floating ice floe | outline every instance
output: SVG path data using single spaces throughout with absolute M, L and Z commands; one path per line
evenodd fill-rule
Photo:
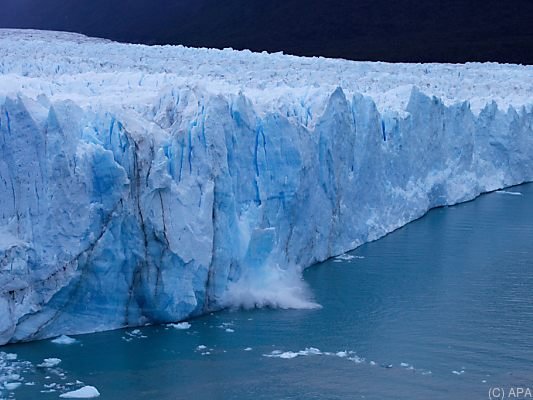
M 288 351 L 286 352 L 282 352 L 278 350 L 273 351 L 269 354 L 263 354 L 264 357 L 274 358 L 289 359 L 295 358 L 299 356 L 318 355 L 323 354 L 320 350 L 316 348 L 311 347 L 297 352 Z
M 250 351 L 254 350 L 250 347 L 248 347 L 243 350 L 245 351 Z
M 62 394 L 59 396 L 60 398 L 77 399 L 86 399 L 99 397 L 100 395 L 99 391 L 93 386 L 85 386 L 81 388 L 80 389 Z
M 503 190 L 499 190 L 495 192 L 499 194 L 512 195 L 517 196 L 521 196 L 524 195 L 520 192 L 516 192 Z
M 69 345 L 73 344 L 77 342 L 77 340 L 66 335 L 62 335 L 50 341 L 53 342 L 51 343 L 65 345 Z
M 225 331 L 229 333 L 234 333 L 235 331 L 235 330 L 230 328 L 226 328 Z
M 336 257 L 335 256 L 335 260 L 344 261 L 348 261 L 352 260 L 356 258 L 354 255 L 347 254 L 343 254 Z
M 463 375 L 465 372 L 465 370 L 457 371 L 458 370 L 454 370 L 453 369 L 452 374 L 457 375 Z
M 16 389 L 21 386 L 22 383 L 20 382 L 7 382 L 5 383 L 4 384 L 4 388 L 7 390 L 11 391 Z
M 365 257 L 363 256 L 347 254 L 343 254 L 338 256 L 333 259 L 333 262 L 338 263 L 346 262 L 348 261 L 352 261 L 356 259 L 364 259 Z
M 287 351 L 275 350 L 268 354 L 263 354 L 264 357 L 286 359 L 292 359 L 301 356 L 319 355 L 324 356 L 335 357 L 348 360 L 358 364 L 367 364 L 371 366 L 377 366 L 378 363 L 374 361 L 367 361 L 367 359 L 358 355 L 353 351 L 349 351 L 345 350 L 341 351 L 333 352 L 322 351 L 316 348 L 310 347 L 303 350 L 295 352 L 293 351 Z M 431 371 L 423 369 L 416 369 L 413 365 L 403 362 L 399 364 L 402 368 L 424 375 L 432 375 Z M 379 365 L 386 369 L 393 369 L 393 364 L 388 363 L 384 363 Z M 462 370 L 461 374 L 465 372 Z
M 127 342 L 129 342 L 133 340 L 134 339 L 144 339 L 148 337 L 144 335 L 143 335 L 141 331 L 139 329 L 135 329 L 134 331 L 128 332 L 125 333 L 126 336 L 123 336 L 122 339 L 123 340 Z
M 190 328 L 191 328 L 191 324 L 187 322 L 182 322 L 180 323 L 171 323 L 166 325 L 169 327 L 171 327 L 178 330 L 186 330 Z
M 414 367 L 411 365 L 407 363 L 403 362 L 399 365 L 403 368 L 410 370 L 414 370 Z
M 58 365 L 62 362 L 62 360 L 58 358 L 47 358 L 43 360 L 43 363 L 37 365 L 38 367 L 45 368 L 52 368 Z

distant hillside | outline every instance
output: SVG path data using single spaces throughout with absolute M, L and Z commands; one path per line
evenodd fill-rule
M 421 62 L 445 62 L 490 61 L 533 64 L 533 0 L 426 0 L 336 0 L 74 0 L 4 0 L 0 15 L 0 27 L 34 28 L 72 31 L 121 41 L 154 44 L 181 44 L 193 46 L 247 48 L 253 50 L 281 51 L 299 55 L 318 55 L 359 60 Z

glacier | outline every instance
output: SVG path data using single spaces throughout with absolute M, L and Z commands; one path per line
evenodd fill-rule
M 483 193 L 533 180 L 533 66 L 492 64 L 397 64 L 357 62 L 240 51 L 120 44 L 75 34 L 26 30 L 0 30 L 0 344 L 151 324 L 175 322 L 231 306 L 299 308 L 316 307 L 300 278 L 302 269 L 370 242 L 424 215 L 429 209 L 471 200 Z

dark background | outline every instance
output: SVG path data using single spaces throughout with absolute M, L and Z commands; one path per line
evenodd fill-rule
M 31 28 L 71 31 L 126 42 L 153 44 L 178 44 L 210 47 L 276 51 L 300 55 L 319 55 L 357 60 L 421 62 L 446 62 L 491 61 L 533 64 L 533 0 L 339 0 L 43 0 L 0 0 L 0 27 Z

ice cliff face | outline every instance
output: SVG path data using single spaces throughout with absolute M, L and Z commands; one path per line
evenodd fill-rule
M 0 343 L 179 320 L 230 305 L 296 307 L 312 307 L 299 280 L 301 269 L 375 239 L 423 215 L 429 208 L 471 200 L 481 193 L 533 180 L 533 67 L 490 65 L 390 65 L 211 50 L 123 45 L 73 35 L 24 31 L 0 31 L 0 320 Z

